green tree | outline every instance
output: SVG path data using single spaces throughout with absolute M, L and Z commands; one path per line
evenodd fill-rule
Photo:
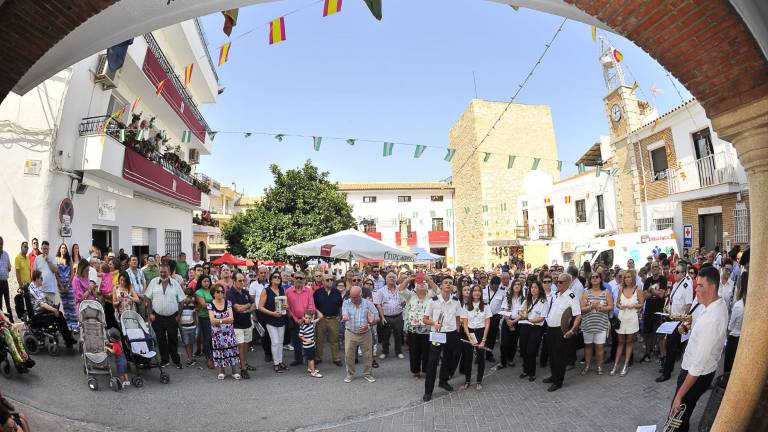
M 266 189 L 263 199 L 243 212 L 236 215 L 222 228 L 222 232 L 228 243 L 228 250 L 233 254 L 263 260 L 289 261 L 285 251 L 286 247 L 311 240 L 343 230 L 356 227 L 356 223 L 351 213 L 352 209 L 343 193 L 339 192 L 336 185 L 328 180 L 328 172 L 322 172 L 307 159 L 303 167 L 282 172 L 276 164 L 269 166 L 274 179 L 274 185 Z M 305 262 L 308 258 L 291 256 L 290 260 L 296 262 Z

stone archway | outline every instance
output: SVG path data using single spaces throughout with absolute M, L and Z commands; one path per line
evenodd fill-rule
M 755 38 L 728 0 L 692 0 L 682 1 L 646 0 L 495 0 L 556 13 L 570 5 L 596 19 L 606 27 L 631 40 L 646 51 L 683 83 L 705 108 L 720 137 L 733 143 L 749 178 L 751 226 L 752 261 L 760 263 L 768 262 L 768 229 L 761 223 L 768 217 L 768 152 L 768 63 Z M 51 0 L 44 2 L 17 0 L 0 1 L 0 99 L 4 98 L 34 65 L 60 41 L 88 22 L 97 22 L 114 8 L 127 3 L 114 0 Z M 768 324 L 760 318 L 768 314 L 768 296 L 753 294 L 766 288 L 753 277 L 752 294 L 748 305 L 741 342 L 729 388 L 713 430 L 768 430 L 768 418 L 761 414 L 768 411 L 768 356 Z M 268 0 L 212 0 L 207 2 L 185 3 L 177 22 L 193 16 Z M 120 23 L 122 29 L 136 29 L 134 36 L 143 32 L 140 24 L 162 26 L 164 16 L 133 14 Z M 155 7 L 166 2 L 159 0 L 137 0 L 131 4 L 137 9 Z M 105 41 L 105 46 L 95 47 L 94 52 L 120 41 Z

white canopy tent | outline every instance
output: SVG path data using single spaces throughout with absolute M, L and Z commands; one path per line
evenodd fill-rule
M 286 248 L 286 254 L 291 255 L 322 257 L 349 260 L 355 259 L 364 260 L 405 261 L 414 261 L 414 254 L 388 245 L 380 240 L 371 237 L 355 229 L 349 229 L 340 232 Z

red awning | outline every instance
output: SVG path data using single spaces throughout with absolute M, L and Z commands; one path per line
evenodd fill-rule
M 212 264 L 217 265 L 221 265 L 225 264 L 239 266 L 246 266 L 246 261 L 235 257 L 227 252 L 216 260 L 212 261 Z

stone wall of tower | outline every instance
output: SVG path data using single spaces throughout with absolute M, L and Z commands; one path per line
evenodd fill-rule
M 641 201 L 639 171 L 634 148 L 637 144 L 630 133 L 643 125 L 643 113 L 639 101 L 628 86 L 619 86 L 604 98 L 607 120 L 610 126 L 611 138 L 611 144 L 615 161 L 615 168 L 619 169 L 615 182 L 617 214 L 617 226 L 620 233 L 636 232 L 640 230 L 641 212 Z M 611 108 L 617 104 L 621 110 L 621 119 L 615 122 L 611 117 Z
M 561 177 L 557 168 L 557 150 L 550 106 L 511 104 L 473 99 L 467 109 L 449 131 L 449 146 L 457 150 L 452 163 L 452 182 L 455 189 L 456 246 L 457 264 L 467 266 L 487 266 L 492 263 L 498 263 L 499 259 L 492 255 L 492 247 L 487 245 L 490 240 L 515 240 L 517 197 L 524 192 L 523 180 L 531 169 L 533 158 L 542 158 L 537 170 L 545 172 L 556 181 Z M 513 167 L 507 168 L 509 155 L 516 156 Z M 489 131 L 491 132 L 479 148 L 473 152 Z M 484 161 L 486 152 L 492 153 L 488 161 Z

